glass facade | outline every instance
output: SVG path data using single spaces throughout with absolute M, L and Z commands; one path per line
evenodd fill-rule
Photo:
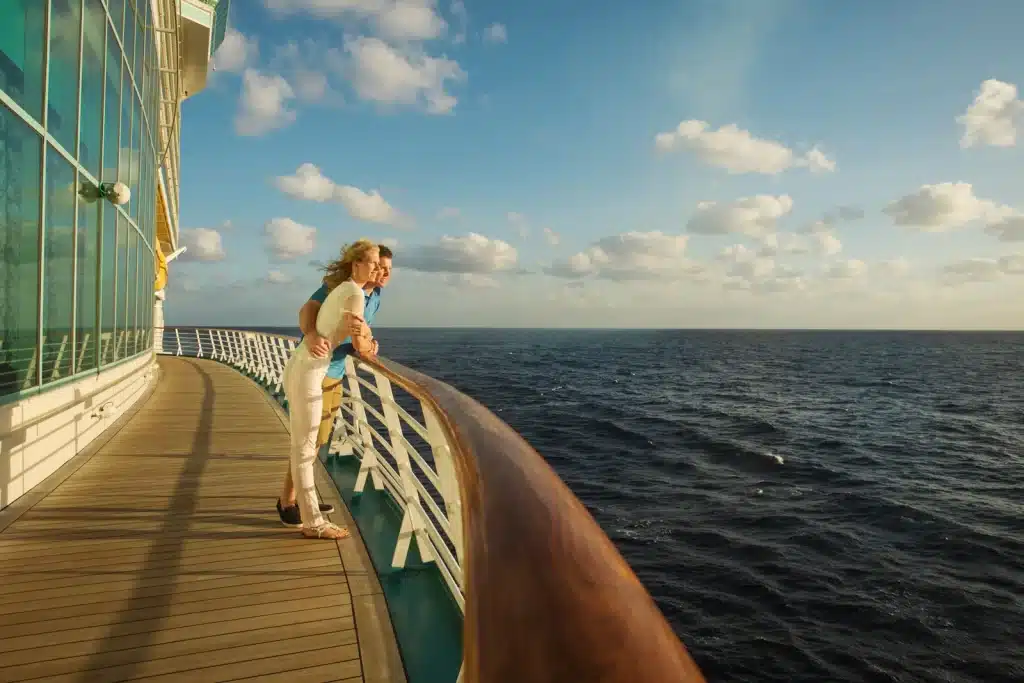
M 0 402 L 8 401 L 151 351 L 156 190 L 157 63 L 149 3 L 141 0 L 4 0 L 3 20 L 0 24 L 0 345 Z M 92 194 L 99 184 L 119 181 L 131 188 L 131 201 L 119 208 Z

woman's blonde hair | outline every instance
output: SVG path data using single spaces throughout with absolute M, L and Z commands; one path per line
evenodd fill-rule
M 378 245 L 367 239 L 363 238 L 341 248 L 341 258 L 323 267 L 326 273 L 322 281 L 328 286 L 328 292 L 352 277 L 352 264 L 364 260 L 369 252 L 378 249 Z

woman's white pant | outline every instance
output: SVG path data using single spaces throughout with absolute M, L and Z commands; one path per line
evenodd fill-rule
M 326 371 L 326 365 L 308 363 L 297 350 L 286 364 L 283 375 L 283 386 L 288 404 L 291 443 L 290 452 L 290 465 L 303 527 L 316 527 L 326 522 L 320 511 L 314 476 L 314 464 L 317 457 L 316 441 L 321 418 L 322 402 L 322 384 Z

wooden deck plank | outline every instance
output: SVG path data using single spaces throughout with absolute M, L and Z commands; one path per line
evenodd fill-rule
M 279 524 L 273 502 L 287 467 L 288 434 L 277 410 L 255 384 L 226 366 L 203 360 L 161 358 L 161 381 L 139 412 L 70 475 L 0 529 L 0 677 L 5 681 L 290 681 L 364 681 L 362 656 L 374 651 L 383 659 L 369 667 L 376 681 L 382 669 L 397 681 L 394 636 L 375 590 L 367 590 L 366 564 L 353 561 L 361 542 L 311 541 Z M 348 557 L 362 596 L 354 607 L 343 557 Z

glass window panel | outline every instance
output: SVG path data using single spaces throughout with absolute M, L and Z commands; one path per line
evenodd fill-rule
M 115 360 L 114 347 L 116 327 L 115 302 L 116 298 L 117 210 L 109 203 L 101 202 L 102 219 L 103 223 L 102 234 L 101 263 L 101 363 L 105 365 Z
M 81 90 L 80 131 L 78 158 L 81 164 L 91 173 L 98 178 L 102 178 L 100 167 L 104 73 L 105 30 L 107 25 L 106 16 L 101 0 L 85 0 L 82 83 Z
M 116 344 L 115 349 L 115 359 L 121 359 L 125 357 L 127 295 L 129 282 L 127 278 L 128 268 L 128 257 L 129 253 L 128 232 L 131 229 L 126 219 L 119 213 L 118 215 L 116 269 L 117 267 L 117 289 L 115 303 Z
M 126 275 L 126 308 L 127 314 L 125 327 L 126 331 L 126 341 L 125 356 L 132 356 L 135 352 L 135 330 L 137 326 L 136 318 L 138 293 L 138 234 L 136 230 L 129 226 L 128 233 L 128 257 Z
M 3 0 L 2 19 L 0 23 L 0 88 L 30 115 L 42 122 L 43 68 L 45 48 L 45 21 L 46 3 L 39 0 Z
M 146 253 L 146 277 L 144 283 L 144 315 L 146 335 L 144 348 L 148 350 L 152 348 L 152 323 L 154 303 L 154 255 L 152 251 Z
M 113 32 L 107 31 L 107 52 L 105 72 L 106 87 L 104 117 L 104 139 L 103 143 L 104 153 L 102 182 L 115 182 L 117 178 L 119 154 L 119 135 L 121 76 L 121 62 L 120 53 Z
M 47 131 L 71 154 L 75 153 L 77 118 L 78 112 L 80 32 L 81 28 L 81 0 L 50 0 L 50 44 Z
M 125 19 L 121 35 L 123 39 L 124 54 L 126 62 L 130 69 L 134 70 L 135 37 L 136 31 L 135 13 L 130 1 L 126 3 Z
M 133 117 L 132 132 L 130 142 L 129 155 L 131 162 L 130 187 L 132 195 L 132 199 L 126 207 L 134 220 L 138 221 L 140 202 L 135 199 L 139 194 L 140 170 L 141 161 L 140 154 L 141 130 L 141 104 L 137 96 L 133 95 L 132 99 Z
M 126 0 L 107 0 L 107 4 L 113 24 L 118 35 L 121 35 L 125 10 Z
M 12 394 L 36 384 L 35 370 L 38 314 L 38 249 L 40 198 L 41 140 L 31 128 L 6 107 L 0 104 L 0 223 L 0 321 L 0 396 Z
M 80 197 L 79 204 L 77 233 L 76 294 L 76 336 L 75 373 L 97 368 L 98 331 L 97 318 L 97 273 L 99 253 L 99 217 L 100 205 L 98 201 L 89 202 Z
M 70 375 L 73 352 L 71 345 L 73 298 L 73 268 L 75 216 L 75 200 L 77 193 L 76 170 L 54 148 L 47 148 L 46 160 L 45 220 L 43 266 L 43 316 L 42 379 L 44 384 Z
M 136 14 L 135 50 L 132 63 L 137 87 L 141 95 L 144 77 L 144 70 L 143 66 L 146 46 L 146 34 L 144 29 L 140 23 L 140 17 Z M 141 5 L 145 3 L 138 3 Z
M 134 100 L 129 71 L 122 65 L 121 113 L 117 180 L 127 185 L 131 186 L 131 155 L 132 105 Z

